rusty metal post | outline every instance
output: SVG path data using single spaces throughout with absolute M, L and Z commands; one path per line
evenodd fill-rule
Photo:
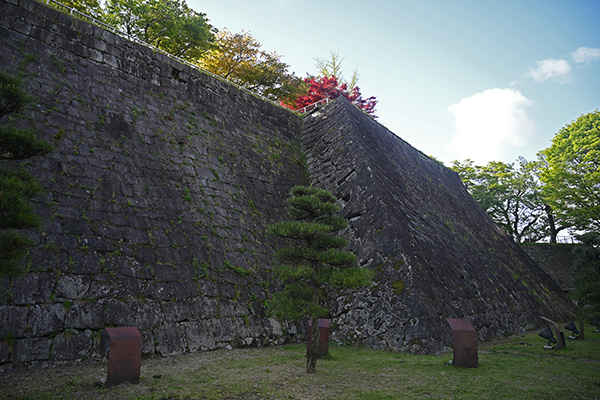
M 318 318 L 319 334 L 319 339 L 318 358 L 324 358 L 328 353 L 329 334 L 330 326 L 330 319 L 326 318 Z M 311 348 L 310 347 L 312 340 L 312 332 L 311 328 L 312 326 L 312 322 L 309 318 L 308 329 L 307 348 Z
M 140 379 L 141 359 L 141 335 L 137 328 L 133 327 L 120 327 L 116 328 L 105 328 L 110 338 L 109 360 L 107 378 L 104 386 L 109 387 L 125 382 L 129 382 L 134 384 L 138 384 Z
M 454 354 L 452 362 L 452 366 L 472 368 L 478 367 L 478 358 L 477 335 L 472 323 L 466 318 L 459 319 L 451 318 L 447 318 L 453 334 L 453 348 Z

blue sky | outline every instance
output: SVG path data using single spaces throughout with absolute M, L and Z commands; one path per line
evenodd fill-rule
M 344 56 L 343 69 L 348 78 L 356 67 L 360 75 L 359 86 L 364 96 L 376 96 L 379 101 L 376 112 L 380 123 L 418 149 L 449 165 L 452 160 L 474 159 L 480 165 L 492 160 L 512 162 L 520 155 L 533 160 L 537 152 L 549 146 L 552 138 L 560 128 L 582 115 L 600 109 L 600 0 L 504 0 L 450 1 L 434 0 L 362 1 L 216 0 L 212 1 L 188 0 L 188 5 L 197 11 L 205 13 L 217 30 L 225 27 L 233 32 L 248 31 L 261 42 L 265 51 L 276 51 L 298 76 L 317 73 L 314 57 L 327 58 L 332 50 Z

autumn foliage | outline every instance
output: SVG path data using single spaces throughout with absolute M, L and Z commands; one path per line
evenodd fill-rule
M 337 77 L 332 75 L 328 77 L 325 76 L 318 79 L 314 78 L 307 78 L 303 81 L 309 85 L 307 93 L 299 96 L 292 102 L 282 102 L 282 105 L 292 109 L 297 110 L 326 98 L 333 99 L 342 96 L 346 98 L 351 102 L 368 114 L 374 116 L 375 108 L 377 101 L 374 96 L 364 99 L 360 91 L 359 87 L 355 87 L 349 90 L 346 83 L 340 83 Z

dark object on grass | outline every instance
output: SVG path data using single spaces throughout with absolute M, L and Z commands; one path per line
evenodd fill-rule
M 548 340 L 548 344 L 543 347 L 551 349 L 553 348 L 552 344 L 557 344 L 557 340 L 555 339 L 551 329 L 547 326 L 538 334 L 538 335 L 543 338 L 547 340 Z
M 120 327 L 116 328 L 105 328 L 110 338 L 109 362 L 106 382 L 104 384 L 105 388 L 125 382 L 138 384 L 140 380 L 141 358 L 141 335 L 137 328 L 133 327 Z
M 453 338 L 453 346 L 454 354 L 452 362 L 452 366 L 472 368 L 478 367 L 478 358 L 477 335 L 472 323 L 466 318 L 459 319 L 451 318 L 446 319 L 452 330 Z
M 569 322 L 564 328 L 567 330 L 571 331 L 573 335 L 572 335 L 568 337 L 571 339 L 577 339 L 579 336 L 580 332 L 575 325 L 573 321 Z M 574 335 L 576 335 L 578 336 L 574 336 Z
M 560 350 L 567 346 L 565 341 L 564 334 L 564 333 L 560 331 L 558 323 L 555 322 L 545 317 L 541 316 L 539 317 L 544 320 L 547 323 L 554 329 L 554 333 L 556 334 L 556 346 L 552 347 L 544 346 L 547 348 L 551 348 L 555 350 Z M 549 325 L 547 328 L 550 329 Z

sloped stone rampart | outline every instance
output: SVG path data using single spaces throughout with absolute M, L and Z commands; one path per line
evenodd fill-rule
M 166 355 L 231 346 L 258 345 L 281 341 L 281 325 L 264 315 L 272 248 L 264 227 L 285 214 L 285 199 L 293 185 L 307 183 L 299 145 L 300 120 L 296 115 L 139 45 L 30 0 L 0 2 L 0 68 L 17 76 L 22 70 L 24 87 L 34 100 L 21 115 L 19 125 L 33 128 L 56 148 L 51 154 L 24 162 L 25 168 L 42 181 L 47 193 L 35 199 L 35 210 L 42 216 L 43 229 L 29 232 L 36 244 L 28 259 L 30 273 L 18 278 L 0 280 L 0 371 L 18 365 L 31 365 L 101 356 L 101 332 L 105 326 L 137 326 L 142 333 L 144 355 Z
M 562 295 L 558 285 L 544 272 L 509 238 L 497 227 L 466 191 L 457 174 L 415 149 L 341 97 L 304 118 L 303 148 L 307 155 L 308 165 L 313 184 L 331 191 L 342 200 L 344 216 L 350 220 L 350 227 L 346 233 L 351 239 L 349 247 L 356 253 L 362 265 L 376 271 L 376 281 L 372 288 L 340 296 L 334 308 L 335 335 L 339 340 L 365 344 L 377 348 L 416 352 L 433 352 L 441 350 L 451 342 L 451 333 L 445 318 L 470 318 L 481 340 L 521 332 L 541 325 L 540 314 L 561 320 L 568 318 L 571 302 Z

